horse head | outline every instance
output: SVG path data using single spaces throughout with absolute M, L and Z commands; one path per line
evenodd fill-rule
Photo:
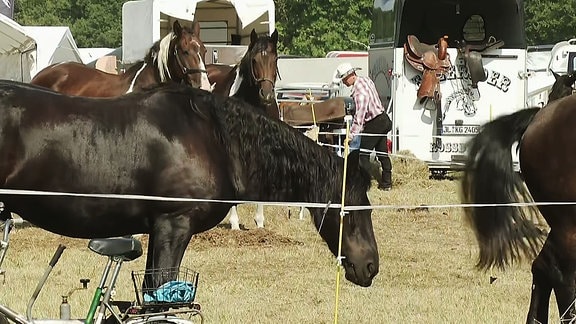
M 204 63 L 204 59 L 206 52 L 206 48 L 200 38 L 200 26 L 198 22 L 194 22 L 192 29 L 181 26 L 179 22 L 175 20 L 172 32 L 162 39 L 160 43 L 159 60 L 159 69 L 162 83 L 168 78 L 174 80 L 178 80 L 191 86 L 197 88 L 201 87 L 205 88 L 205 84 L 208 84 L 206 71 Z M 160 68 L 160 64 L 166 67 L 167 68 Z M 164 73 L 168 74 L 167 78 Z
M 340 261 L 345 271 L 345 278 L 360 286 L 367 287 L 371 285 L 374 278 L 379 271 L 379 255 L 371 218 L 371 209 L 349 210 L 341 221 L 339 212 L 341 210 L 332 208 L 323 210 L 310 209 L 316 227 L 332 253 L 341 257 Z M 347 172 L 349 176 L 346 181 L 345 205 L 350 206 L 370 206 L 367 192 L 370 186 L 370 177 L 367 171 L 359 166 L 359 151 L 356 150 L 348 155 Z M 341 243 L 339 233 L 340 229 L 342 231 Z M 340 225 L 340 221 L 344 222 L 344 226 Z
M 265 106 L 275 105 L 275 84 L 278 71 L 277 66 L 277 50 L 278 34 L 276 30 L 269 36 L 258 36 L 254 28 L 251 33 L 251 41 L 249 46 L 247 52 L 243 59 L 244 66 L 250 70 L 251 80 L 252 83 L 259 86 L 259 98 L 262 105 Z
M 554 78 L 555 76 L 555 81 L 552 87 L 548 97 L 548 102 L 567 96 L 571 95 L 574 91 L 573 85 L 576 81 L 576 73 L 573 73 L 565 75 L 560 75 L 552 71 Z

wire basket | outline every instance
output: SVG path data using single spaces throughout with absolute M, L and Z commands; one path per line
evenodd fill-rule
M 152 306 L 167 306 L 171 307 L 182 306 L 187 306 L 194 302 L 198 285 L 198 273 L 182 266 L 181 268 L 172 268 L 152 269 L 141 271 L 132 271 L 132 277 L 138 305 L 145 307 Z M 157 286 L 153 285 L 153 278 L 159 278 L 157 279 L 164 284 Z

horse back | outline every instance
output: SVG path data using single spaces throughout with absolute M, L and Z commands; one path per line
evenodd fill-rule
M 576 141 L 576 133 L 574 129 L 576 122 L 576 96 L 572 95 L 552 102 L 540 110 L 535 116 L 523 135 L 520 152 L 520 161 L 522 172 L 534 198 L 541 201 L 576 200 L 576 168 L 570 167 L 576 160 L 576 152 L 574 148 Z
M 2 188 L 81 193 L 101 193 L 204 198 L 231 198 L 233 187 L 221 185 L 229 183 L 226 156 L 220 146 L 214 130 L 214 123 L 207 112 L 211 106 L 208 99 L 184 91 L 158 90 L 142 92 L 116 98 L 99 98 L 69 97 L 34 86 L 2 81 L 0 87 L 0 178 Z M 145 201 L 64 197 L 28 197 L 5 195 L 1 199 L 10 210 L 24 216 L 37 225 L 60 234 L 78 237 L 89 237 L 93 235 L 120 235 L 147 231 L 146 215 L 153 210 L 169 213 L 188 208 L 191 203 L 152 203 Z M 53 225 L 47 215 L 57 214 L 65 222 L 74 222 L 80 224 L 75 228 Z M 120 217 L 133 220 L 130 231 L 116 223 Z M 116 226 L 119 231 L 110 234 L 109 229 Z
M 97 97 L 108 97 L 117 96 L 126 93 L 129 85 L 125 81 L 122 75 L 117 75 L 98 70 L 76 62 L 68 62 L 64 63 L 58 63 L 47 67 L 38 73 L 29 83 L 40 86 L 68 95 L 74 96 Z
M 214 88 L 212 92 L 220 95 L 227 96 L 229 95 L 231 87 L 234 82 L 236 75 L 236 68 L 238 67 L 224 64 L 207 64 L 206 69 L 208 77 L 210 84 L 214 84 Z

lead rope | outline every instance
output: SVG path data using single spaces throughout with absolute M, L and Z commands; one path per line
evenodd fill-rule
M 345 257 L 341 255 L 342 246 L 343 224 L 344 217 L 346 213 L 344 209 L 345 197 L 346 181 L 348 158 L 349 147 L 350 129 L 350 124 L 352 120 L 352 116 L 346 114 L 345 118 L 346 126 L 346 137 L 344 145 L 344 165 L 342 185 L 340 216 L 339 236 L 338 245 L 337 267 L 336 286 L 335 298 L 334 317 L 334 324 L 338 323 L 338 310 L 339 300 L 340 280 L 342 269 L 342 261 Z

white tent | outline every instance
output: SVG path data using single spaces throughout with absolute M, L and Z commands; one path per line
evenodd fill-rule
M 177 20 L 186 25 L 195 20 L 200 21 L 202 42 L 209 44 L 248 45 L 250 32 L 254 29 L 260 34 L 266 33 L 271 34 L 275 28 L 275 9 L 273 0 L 137 0 L 124 3 L 122 15 L 123 64 L 130 64 L 143 59 L 154 42 L 160 39 L 172 29 L 172 23 Z
M 26 33 L 35 39 L 37 44 L 36 61 L 36 68 L 32 71 L 34 75 L 46 67 L 55 63 L 66 62 L 77 62 L 82 63 L 82 60 L 79 51 L 70 31 L 69 27 L 63 26 L 23 26 Z
M 6 79 L 27 82 L 31 79 L 31 71 L 35 65 L 35 58 L 34 54 L 36 50 L 36 42 L 19 24 L 7 17 L 0 14 L 0 79 Z
M 93 64 L 94 64 L 96 60 L 104 56 L 108 55 L 112 55 L 112 53 L 117 50 L 113 48 L 79 48 L 79 53 L 83 63 L 87 65 L 92 63 Z

